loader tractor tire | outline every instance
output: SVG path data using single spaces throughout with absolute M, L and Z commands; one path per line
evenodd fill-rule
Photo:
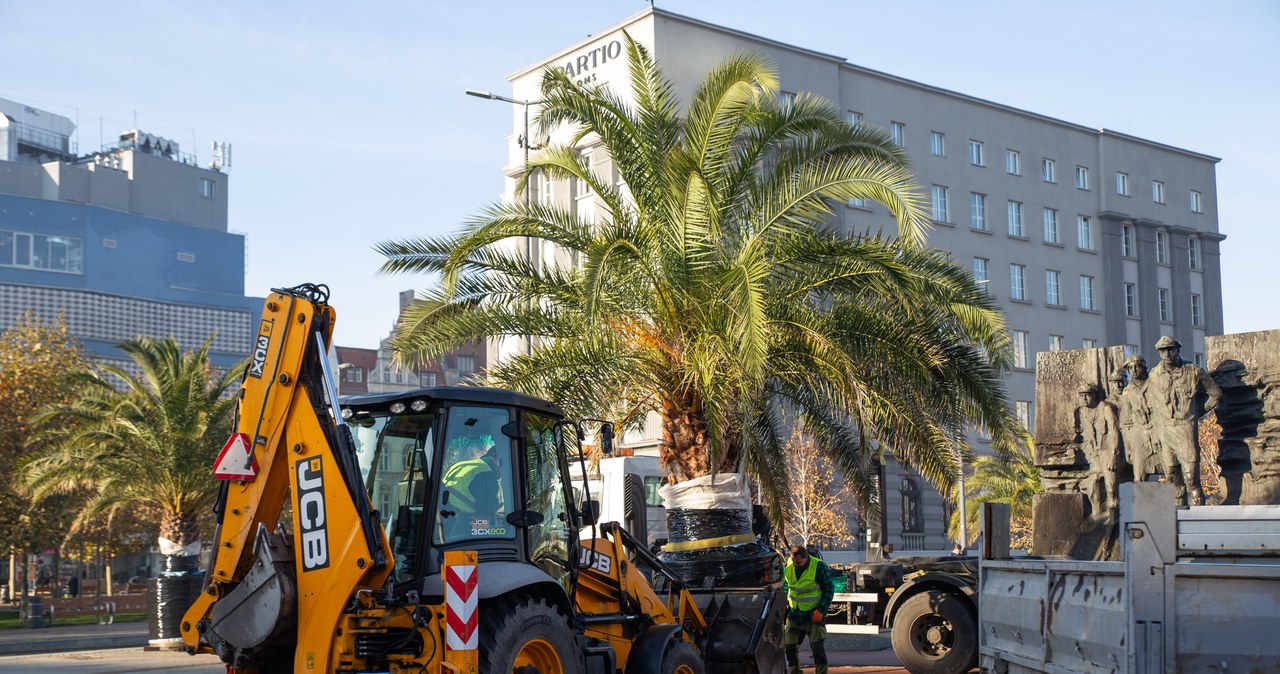
M 701 656 L 694 646 L 676 637 L 669 643 L 663 656 L 660 670 L 660 674 L 704 674 L 705 666 Z
M 962 600 L 950 593 L 939 591 L 924 591 L 907 599 L 897 611 L 892 624 L 891 641 L 893 650 L 903 666 L 913 674 L 959 674 L 970 671 L 976 664 L 978 640 L 975 615 Z
M 479 629 L 479 671 L 488 674 L 583 674 L 585 669 L 583 656 L 575 641 L 566 618 L 543 600 L 525 595 L 517 595 L 482 605 Z

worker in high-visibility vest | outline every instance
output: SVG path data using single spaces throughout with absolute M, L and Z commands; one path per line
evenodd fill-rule
M 494 513 L 499 509 L 500 505 L 498 484 L 500 461 L 495 448 L 491 447 L 483 454 L 476 458 L 455 463 L 447 469 L 442 479 L 443 485 L 450 493 L 449 505 L 469 513 Z
M 829 568 L 823 560 L 811 557 L 804 546 L 796 545 L 791 549 L 790 558 L 784 570 L 784 578 L 787 589 L 788 604 L 784 640 L 788 674 L 800 674 L 798 647 L 807 636 L 813 655 L 816 674 L 828 674 L 828 662 L 825 650 L 826 628 L 823 621 L 834 595 L 834 583 L 831 578 Z

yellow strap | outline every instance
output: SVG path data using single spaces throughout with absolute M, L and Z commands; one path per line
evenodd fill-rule
M 756 538 L 754 534 L 738 534 L 734 535 L 689 541 L 669 543 L 662 548 L 666 552 L 680 552 L 753 542 Z

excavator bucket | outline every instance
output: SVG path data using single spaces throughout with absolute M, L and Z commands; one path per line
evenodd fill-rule
M 783 627 L 787 605 L 785 592 L 781 589 L 760 589 L 697 591 L 690 592 L 708 622 L 706 643 L 702 645 L 709 674 L 768 673 L 784 671 Z

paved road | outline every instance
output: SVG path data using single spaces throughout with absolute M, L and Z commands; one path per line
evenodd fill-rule
M 178 652 L 148 652 L 136 647 L 132 648 L 23 655 L 0 656 L 0 672 L 43 674 L 129 674 L 135 672 L 144 672 L 148 674 L 225 674 L 227 668 L 213 655 L 191 656 Z
M 150 674 L 225 674 L 225 667 L 212 655 L 192 656 L 175 652 L 146 652 L 139 648 L 101 650 L 25 655 L 0 656 L 0 672 L 29 674 L 130 674 L 136 672 Z M 908 674 L 898 666 L 891 653 L 871 652 L 832 653 L 832 674 Z M 805 672 L 812 672 L 811 667 L 806 667 Z

